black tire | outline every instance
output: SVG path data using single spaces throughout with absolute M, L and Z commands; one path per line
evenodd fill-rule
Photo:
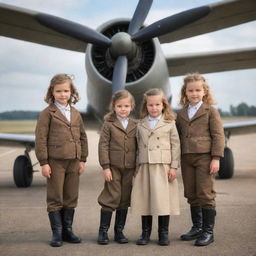
M 232 177 L 234 173 L 234 161 L 233 154 L 230 148 L 226 147 L 225 146 L 224 153 L 224 158 L 221 158 L 220 161 L 220 169 L 218 173 L 219 178 L 222 179 L 227 179 L 232 178 Z
M 23 155 L 19 155 L 15 160 L 13 168 L 13 175 L 14 181 L 17 187 L 28 187 L 31 185 L 33 178 L 33 169 L 30 161 L 27 156 Z

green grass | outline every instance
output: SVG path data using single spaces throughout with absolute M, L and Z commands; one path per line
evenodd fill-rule
M 236 116 L 232 117 L 223 117 L 222 119 L 223 123 L 233 122 L 240 121 L 251 120 L 255 120 L 256 118 L 256 117 L 248 117 L 244 116 L 238 117 L 239 116 Z
M 34 134 L 35 129 L 37 120 L 18 120 L 6 121 L 0 120 L 0 133 L 5 133 L 24 134 Z M 224 123 L 228 122 L 232 122 L 239 121 L 256 119 L 255 117 L 224 117 L 222 119 Z
M 24 134 L 34 134 L 35 129 L 36 125 L 36 120 L 13 120 L 9 121 L 9 120 L 7 121 L 0 121 L 0 133 L 5 133 Z

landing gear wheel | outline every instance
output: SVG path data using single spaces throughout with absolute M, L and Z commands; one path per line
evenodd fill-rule
M 24 155 L 19 155 L 15 160 L 13 168 L 13 175 L 14 181 L 17 187 L 28 187 L 31 185 L 33 178 L 33 170 L 32 165 L 29 158 L 28 157 Z
M 220 161 L 220 169 L 218 173 L 219 178 L 222 179 L 227 179 L 232 178 L 232 177 L 234 173 L 234 161 L 233 154 L 230 148 L 226 147 L 225 146 L 224 153 L 224 158 L 221 158 Z

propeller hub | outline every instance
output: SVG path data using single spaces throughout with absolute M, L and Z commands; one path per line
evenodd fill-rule
M 133 51 L 133 43 L 129 34 L 124 32 L 118 32 L 120 33 L 116 33 L 111 39 L 112 41 L 110 49 L 110 52 L 113 57 L 116 58 L 119 56 L 126 56 L 130 55 Z

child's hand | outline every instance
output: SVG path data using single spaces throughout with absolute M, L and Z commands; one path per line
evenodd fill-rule
M 45 166 L 44 164 L 41 168 L 41 170 L 42 176 L 43 176 L 47 178 L 50 178 L 51 173 L 51 169 L 49 165 L 47 163 Z
M 84 162 L 80 162 L 79 165 L 79 170 L 78 171 L 80 176 L 84 171 L 85 169 L 85 164 L 87 163 Z
M 169 182 L 174 181 L 172 180 L 176 179 L 176 169 L 174 168 L 170 168 L 169 172 L 168 173 L 168 178 Z
M 210 174 L 213 174 L 218 172 L 219 170 L 220 163 L 219 159 L 212 159 L 210 165 Z
M 104 169 L 103 172 L 104 178 L 106 182 L 108 182 L 112 181 L 112 173 L 110 169 L 108 168 L 109 169 Z

